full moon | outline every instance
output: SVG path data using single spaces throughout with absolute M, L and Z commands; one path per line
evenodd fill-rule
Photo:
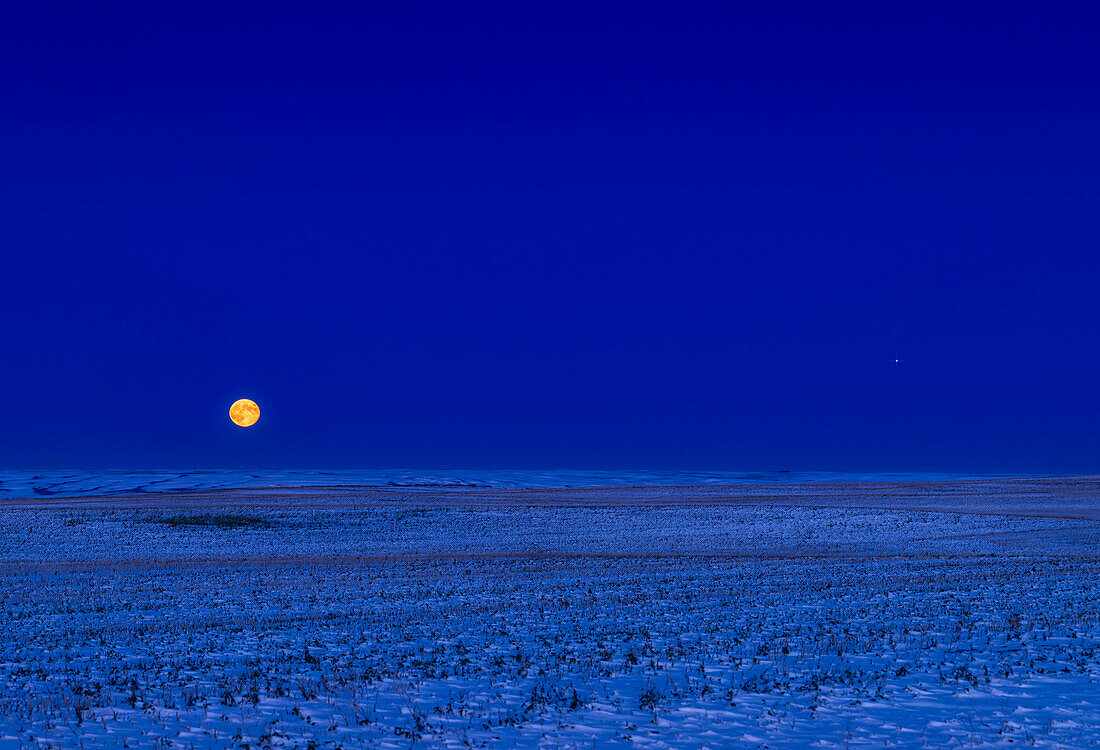
M 234 402 L 231 406 L 229 411 L 230 419 L 237 425 L 243 427 L 248 427 L 253 425 L 258 421 L 260 414 L 259 406 L 252 399 L 243 398 Z

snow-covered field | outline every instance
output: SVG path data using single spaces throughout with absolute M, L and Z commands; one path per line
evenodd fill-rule
M 0 509 L 0 747 L 687 747 L 1086 747 L 1100 745 L 1100 483 L 1093 479 L 924 483 L 515 490 L 329 489 L 1 501 Z

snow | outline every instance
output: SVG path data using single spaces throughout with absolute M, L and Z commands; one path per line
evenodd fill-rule
M 1093 479 L 973 482 L 551 490 L 359 488 L 0 500 L 0 747 L 510 747 L 531 748 L 1100 746 L 1100 484 Z
M 398 469 L 310 471 L 306 470 L 213 470 L 110 471 L 0 471 L 0 498 L 19 498 L 41 496 L 90 496 L 120 494 L 235 489 L 333 487 L 457 487 L 537 488 L 635 486 L 706 485 L 905 480 L 924 481 L 975 478 L 964 475 L 927 473 L 889 474 L 776 471 L 772 472 L 609 470 L 422 470 Z

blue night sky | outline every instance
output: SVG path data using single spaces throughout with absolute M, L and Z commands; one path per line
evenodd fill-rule
M 0 465 L 8 467 L 601 467 L 1100 472 L 1100 95 L 1100 12 L 1080 4 L 823 5 L 617 12 L 542 6 L 538 13 L 417 8 L 382 16 L 373 6 L 267 5 L 234 11 L 214 4 L 26 4 L 0 19 Z M 264 417 L 248 431 L 230 425 L 226 408 L 240 395 L 258 400 Z

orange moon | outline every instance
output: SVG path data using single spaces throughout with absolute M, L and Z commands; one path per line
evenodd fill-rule
M 231 406 L 229 412 L 230 419 L 237 425 L 243 427 L 248 427 L 253 425 L 258 421 L 260 414 L 260 410 L 257 404 L 250 399 L 242 398 L 234 402 Z

